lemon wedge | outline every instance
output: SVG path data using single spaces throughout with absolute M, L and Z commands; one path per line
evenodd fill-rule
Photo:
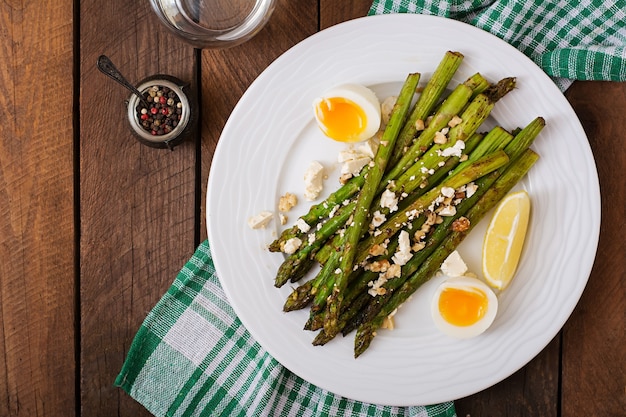
M 498 205 L 488 227 L 484 238 L 482 250 L 482 268 L 485 281 L 492 287 L 498 290 L 504 290 L 509 284 L 515 275 L 521 254 L 528 226 L 531 204 L 529 195 L 524 190 L 508 194 Z

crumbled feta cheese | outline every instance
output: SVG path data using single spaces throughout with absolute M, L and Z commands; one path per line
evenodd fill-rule
M 465 189 L 466 195 L 467 198 L 472 197 L 470 196 L 474 195 L 478 188 L 478 187 L 474 182 L 470 182 L 472 183 L 467 184 Z
M 301 218 L 300 218 L 296 221 L 296 225 L 301 232 L 303 233 L 307 233 L 310 229 L 311 228 L 309 224 L 308 224 Z
M 459 253 L 455 250 L 445 259 L 441 266 L 441 271 L 445 274 L 449 276 L 461 276 L 465 274 L 468 270 L 467 266 L 461 257 Z
M 354 149 L 350 148 L 342 150 L 338 153 L 337 160 L 340 163 L 342 163 L 358 158 L 358 155 Z
M 371 224 L 375 227 L 377 227 L 381 225 L 386 221 L 386 216 L 378 210 L 373 213 Z
M 366 156 L 372 159 L 374 158 L 378 148 L 379 142 L 379 137 L 375 136 L 363 142 L 357 146 L 357 153 L 362 156 Z
M 461 157 L 463 149 L 465 148 L 465 143 L 461 140 L 457 140 L 454 145 L 447 148 L 443 150 L 441 155 L 445 157 L 454 156 Z
M 287 216 L 282 213 L 279 213 L 279 217 L 281 225 L 285 225 L 286 224 L 288 220 Z
M 399 244 L 398 248 L 395 253 L 392 257 L 394 264 L 401 266 L 406 264 L 410 260 L 412 256 L 411 249 L 411 243 L 410 238 L 408 232 L 404 231 L 400 232 L 398 239 Z
M 398 210 L 398 199 L 395 194 L 395 193 L 389 190 L 385 190 L 382 194 L 380 203 L 381 207 L 387 208 L 392 212 L 393 212 Z
M 454 216 L 456 213 L 456 208 L 453 206 L 449 205 L 447 206 L 443 206 L 438 212 L 439 215 L 444 216 Z
M 295 237 L 288 239 L 285 243 L 283 248 L 283 252 L 287 254 L 292 254 L 297 250 L 298 250 L 302 243 L 301 239 L 297 238 L 298 237 Z
M 323 188 L 324 167 L 320 163 L 313 160 L 305 172 L 304 177 L 305 187 L 304 196 L 306 200 L 310 201 L 314 201 L 318 197 L 321 192 Z
M 455 189 L 451 187 L 442 187 L 441 192 L 441 194 L 445 197 L 453 197 L 455 194 Z
M 265 228 L 272 218 L 273 213 L 269 211 L 263 211 L 258 214 L 249 218 L 248 223 L 249 227 L 253 229 L 260 229 Z
M 345 161 L 341 167 L 340 173 L 343 175 L 348 174 L 355 176 L 359 174 L 362 168 L 366 165 L 370 163 L 371 158 L 367 157 L 356 157 L 356 158 Z

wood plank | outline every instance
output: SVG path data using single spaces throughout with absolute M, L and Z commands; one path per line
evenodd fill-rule
M 126 125 L 124 100 L 128 97 L 128 92 L 95 69 L 95 63 L 100 54 L 107 54 L 130 81 L 135 82 L 157 73 L 170 74 L 190 83 L 195 90 L 196 59 L 193 48 L 174 38 L 160 23 L 147 2 L 85 0 L 80 2 L 81 62 L 80 133 L 80 222 L 81 228 L 80 251 L 81 340 L 80 363 L 81 392 L 80 405 L 83 414 L 93 416 L 129 415 L 142 416 L 149 415 L 139 404 L 113 385 L 134 336 L 145 316 L 171 284 L 177 273 L 195 249 L 196 217 L 196 145 L 191 141 L 176 147 L 174 151 L 146 147 L 133 139 Z
M 0 330 L 0 416 L 33 416 L 74 415 L 75 389 L 74 337 L 75 263 L 75 234 L 73 212 L 73 97 L 72 0 L 41 3 L 6 1 L 0 5 L 0 83 L 4 88 L 0 97 L 3 119 L 0 130 L 0 316 L 2 323 Z
M 246 43 L 229 49 L 215 50 L 206 49 L 202 51 L 201 74 L 202 95 L 201 102 L 202 113 L 200 122 L 202 140 L 201 145 L 201 185 L 202 189 L 201 224 L 201 239 L 206 239 L 206 187 L 213 154 L 223 128 L 234 107 L 249 86 L 265 68 L 289 48 L 317 31 L 318 12 L 316 3 L 302 2 L 279 1 L 268 23 L 256 36 Z
M 349 0 L 338 2 L 337 1 L 321 0 L 320 3 L 320 28 L 324 29 L 342 22 L 366 16 L 372 3 L 370 0 Z
M 564 328 L 563 355 L 562 416 L 623 416 L 626 412 L 626 300 L 626 248 L 624 236 L 626 220 L 626 176 L 622 173 L 626 163 L 626 147 L 624 143 L 624 114 L 626 110 L 626 83 L 580 82 L 568 90 L 567 96 L 575 109 L 587 134 L 595 159 L 601 186 L 602 221 L 597 256 L 588 284 L 577 307 Z
M 499 383 L 476 394 L 455 401 L 456 410 L 459 417 L 469 415 L 476 416 L 528 417 L 543 416 L 559 416 L 558 404 L 559 400 L 559 360 L 560 338 L 558 334 L 544 350 L 524 367 L 509 377 Z

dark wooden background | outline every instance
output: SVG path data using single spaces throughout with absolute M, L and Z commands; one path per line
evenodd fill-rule
M 180 268 L 206 236 L 204 216 L 205 189 L 213 152 L 224 123 L 243 92 L 264 68 L 288 48 L 323 28 L 367 14 L 370 0 L 332 1 L 280 0 L 268 26 L 249 43 L 227 50 L 195 50 L 163 30 L 146 1 L 59 0 L 46 2 L 3 1 L 0 5 L 0 246 L 0 416 L 148 416 L 147 412 L 113 384 L 133 337 L 146 314 L 166 290 Z M 567 325 L 537 357 L 517 373 L 493 387 L 456 403 L 458 416 L 626 416 L 625 273 L 626 106 L 626 84 L 604 82 L 576 82 L 566 93 L 589 137 L 598 166 L 602 195 L 602 224 L 598 254 L 588 286 Z M 171 151 L 150 149 L 133 140 L 123 122 L 126 92 L 96 70 L 96 57 L 107 53 L 132 82 L 155 73 L 169 73 L 189 82 L 200 93 L 201 117 L 197 138 Z

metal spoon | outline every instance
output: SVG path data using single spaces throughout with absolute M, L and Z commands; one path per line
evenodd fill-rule
M 149 108 L 150 106 L 139 90 L 127 80 L 124 77 L 111 61 L 106 55 L 101 55 L 97 61 L 97 68 L 103 73 L 113 79 L 136 95 L 140 100 L 145 107 Z

